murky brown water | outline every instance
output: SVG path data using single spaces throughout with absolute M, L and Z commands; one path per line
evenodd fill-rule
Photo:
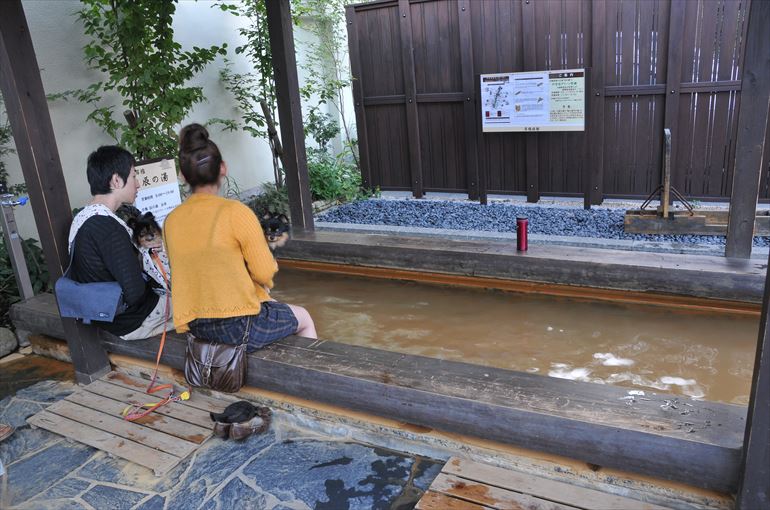
M 623 385 L 654 392 L 658 390 L 711 400 L 741 404 L 747 404 L 759 324 L 759 319 L 672 311 L 657 307 L 617 305 L 540 296 L 372 279 L 295 270 L 281 270 L 272 295 L 278 300 L 303 305 L 312 313 L 321 338 L 352 344 L 590 382 Z
M 71 364 L 36 355 L 29 355 L 17 360 L 0 364 L 0 400 L 15 393 L 19 390 L 41 381 L 50 379 L 74 381 L 74 370 Z

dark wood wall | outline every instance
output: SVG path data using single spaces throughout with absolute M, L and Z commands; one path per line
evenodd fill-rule
M 351 62 L 356 84 L 354 88 L 365 183 L 387 190 L 440 191 L 530 194 L 530 198 L 543 194 L 580 196 L 589 191 L 595 204 L 605 197 L 644 197 L 660 183 L 663 125 L 674 131 L 673 184 L 688 197 L 700 199 L 724 199 L 730 196 L 735 153 L 735 137 L 741 85 L 746 19 L 750 0 L 486 0 L 381 0 L 347 7 Z M 481 133 L 476 108 L 477 74 L 587 67 L 588 115 L 586 133 Z M 761 198 L 770 198 L 770 165 L 762 177 Z

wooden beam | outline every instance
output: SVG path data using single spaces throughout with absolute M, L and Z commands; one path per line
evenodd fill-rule
M 357 266 L 367 266 L 525 281 L 651 293 L 672 294 L 723 300 L 761 302 L 766 267 L 764 260 L 732 260 L 719 256 L 667 254 L 598 248 L 540 245 L 536 251 L 516 252 L 515 242 L 499 240 L 467 240 L 403 236 L 373 236 L 363 233 L 321 231 L 307 234 L 297 233 L 280 252 L 281 259 L 314 261 Z
M 535 9 L 535 1 L 521 0 L 522 18 L 523 25 L 522 29 L 523 53 L 523 59 L 524 71 L 537 71 L 536 50 Z M 527 201 L 535 203 L 539 201 L 540 196 L 539 191 L 538 133 L 521 133 L 525 140 L 526 182 Z
M 23 9 L 20 0 L 3 1 L 3 13 L 0 17 L 0 83 L 17 150 L 47 266 L 52 283 L 61 275 L 69 260 L 67 241 L 72 214 L 39 69 Z M 110 370 L 107 354 L 97 339 L 95 328 L 68 319 L 63 322 L 78 382 L 91 382 Z
M 294 227 L 299 229 L 314 230 L 312 207 L 312 198 L 310 193 L 306 151 L 295 52 L 290 4 L 289 0 L 266 0 L 267 19 L 276 85 L 276 91 L 282 140 L 284 152 L 283 159 L 286 182 L 288 189 L 291 218 Z
M 588 131 L 587 135 L 590 139 L 587 150 L 589 157 L 585 160 L 590 162 L 590 168 L 586 173 L 588 177 L 586 185 L 588 189 L 584 204 L 588 209 L 592 205 L 602 204 L 603 198 L 604 146 L 605 135 L 604 130 L 604 111 L 605 107 L 604 66 L 606 51 L 606 5 L 605 0 L 593 0 L 591 16 L 592 31 L 591 36 L 591 68 L 589 72 L 590 80 L 590 93 L 588 105 Z
M 751 257 L 754 229 L 754 221 L 759 193 L 759 182 L 762 174 L 764 145 L 767 126 L 768 108 L 770 97 L 770 44 L 768 44 L 767 28 L 770 24 L 770 1 L 752 1 L 749 7 L 748 23 L 741 95 L 736 136 L 736 155 L 730 203 L 730 210 L 725 255 L 729 257 L 746 258 Z
M 670 3 L 669 28 L 666 76 L 666 92 L 664 96 L 664 129 L 669 129 L 671 133 L 671 143 L 670 158 L 673 170 L 675 173 L 677 162 L 677 152 L 679 136 L 678 130 L 679 120 L 679 106 L 681 91 L 681 72 L 683 48 L 681 42 L 684 33 L 686 2 L 682 1 L 675 1 Z M 661 179 L 660 184 L 664 184 L 664 162 L 661 160 Z M 663 139 L 665 133 L 661 132 L 659 136 Z
M 356 12 L 353 6 L 348 5 L 346 9 L 346 17 L 352 82 L 351 87 L 355 106 L 356 128 L 360 166 L 362 177 L 362 185 L 367 188 L 373 188 L 381 183 L 372 183 L 372 178 L 368 146 L 368 136 L 366 122 L 366 114 L 363 90 L 362 75 L 362 68 L 358 35 L 358 27 L 356 23 Z
M 421 164 L 420 132 L 414 63 L 413 46 L 411 22 L 411 11 L 409 0 L 399 0 L 400 37 L 402 48 L 402 61 L 404 81 L 407 133 L 412 191 L 415 198 L 421 198 L 424 194 L 424 182 Z
M 770 318 L 770 270 L 765 281 L 765 290 L 757 348 L 756 352 L 750 397 L 748 409 L 740 473 L 740 483 L 738 491 L 736 509 L 741 510 L 751 510 L 757 508 L 770 508 L 770 331 L 768 327 Z
M 473 64 L 471 16 L 470 0 L 462 0 L 457 2 L 460 45 L 461 67 L 463 93 L 465 156 L 465 161 L 467 176 L 468 195 L 470 200 L 479 200 L 483 204 L 487 202 L 486 192 L 482 195 L 480 186 L 477 139 L 477 131 L 479 123 L 476 113 L 476 100 Z
M 770 24 L 770 2 L 753 1 L 750 6 L 746 44 L 746 52 L 741 107 L 739 116 L 733 196 L 735 197 L 739 170 L 743 169 L 744 179 L 740 179 L 741 186 L 746 186 L 739 193 L 734 215 L 734 206 L 731 199 L 730 220 L 728 227 L 728 256 L 750 255 L 751 251 L 754 212 L 748 206 L 751 199 L 755 210 L 762 165 L 763 146 L 767 122 L 770 81 L 770 47 L 767 43 L 767 28 Z M 742 510 L 770 507 L 770 332 L 767 327 L 770 316 L 770 270 L 765 279 L 763 308 L 750 395 L 736 508 Z M 749 213 L 749 226 L 745 223 Z

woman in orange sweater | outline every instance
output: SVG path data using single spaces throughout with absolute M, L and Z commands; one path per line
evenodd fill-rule
M 181 333 L 188 331 L 199 338 L 236 345 L 248 340 L 248 351 L 253 351 L 291 334 L 317 339 L 314 323 L 307 310 L 299 306 L 280 303 L 271 299 L 268 291 L 273 285 L 273 277 L 278 269 L 256 215 L 243 203 L 218 196 L 222 179 L 227 173 L 227 168 L 215 143 L 211 141 L 205 128 L 197 123 L 183 128 L 180 134 L 179 160 L 182 173 L 193 194 L 167 216 L 164 226 L 164 236 L 171 267 L 173 293 L 172 300 L 176 330 Z

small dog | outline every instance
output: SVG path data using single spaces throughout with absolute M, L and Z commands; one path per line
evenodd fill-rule
M 148 248 L 157 248 L 162 246 L 162 230 L 151 212 L 147 212 L 138 217 L 130 218 L 127 223 L 133 231 L 133 241 L 138 245 Z
M 163 246 L 162 230 L 151 212 L 142 213 L 137 207 L 125 203 L 116 211 L 116 215 L 126 223 L 132 231 L 132 240 L 139 251 L 139 257 L 143 269 L 159 286 L 168 291 L 170 283 L 169 279 L 170 271 L 169 261 Z
M 268 212 L 261 217 L 260 222 L 270 249 L 274 251 L 278 248 L 282 247 L 289 241 L 291 228 L 287 215 Z

